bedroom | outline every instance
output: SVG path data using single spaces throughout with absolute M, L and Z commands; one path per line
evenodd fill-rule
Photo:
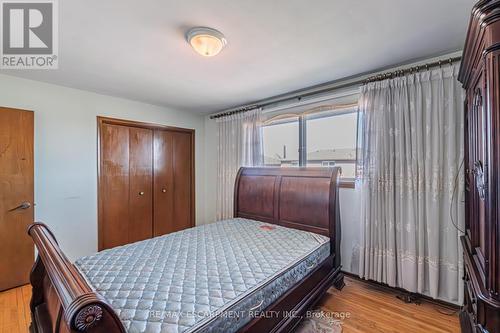
M 113 1 L 1 0 L 0 123 L 0 331 L 11 332 L 465 332 L 500 332 L 500 229 L 498 225 L 499 91 L 500 0 L 476 0 L 284 1 Z

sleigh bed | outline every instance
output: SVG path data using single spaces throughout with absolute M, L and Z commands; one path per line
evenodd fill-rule
M 38 256 L 31 274 L 33 294 L 30 306 L 32 315 L 31 331 L 36 332 L 235 332 L 288 332 L 295 327 L 314 303 L 333 285 L 339 289 L 343 288 L 343 276 L 340 270 L 340 228 L 338 186 L 339 168 L 241 168 L 235 183 L 234 218 L 107 250 L 70 262 L 59 247 L 53 233 L 42 223 L 32 224 L 28 231 L 38 250 Z

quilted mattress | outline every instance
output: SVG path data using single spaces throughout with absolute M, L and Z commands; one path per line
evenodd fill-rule
M 173 332 L 235 332 L 248 322 L 307 275 L 330 254 L 329 238 L 320 235 L 246 219 L 236 218 L 202 226 L 111 249 L 77 260 L 75 264 L 96 292 L 105 297 L 119 316 L 128 332 L 168 333 Z

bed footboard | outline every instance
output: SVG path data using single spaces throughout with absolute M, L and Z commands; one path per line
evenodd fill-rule
M 42 223 L 33 223 L 28 229 L 28 233 L 32 238 L 38 251 L 38 256 L 32 270 L 30 278 L 32 289 L 32 297 L 30 305 L 32 320 L 30 330 L 35 333 L 56 332 L 101 332 L 112 333 L 125 332 L 125 328 L 116 314 L 104 298 L 94 292 L 72 263 L 66 257 L 59 247 L 50 229 Z

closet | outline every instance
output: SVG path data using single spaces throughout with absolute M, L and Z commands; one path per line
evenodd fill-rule
M 500 2 L 495 0 L 484 0 L 478 2 L 474 8 L 471 19 L 459 78 L 467 92 L 465 122 L 465 158 L 464 162 L 466 189 L 465 196 L 465 234 L 462 238 L 465 265 L 464 284 L 465 303 L 460 316 L 462 332 L 481 332 L 500 333 L 500 198 L 498 194 L 500 189 L 500 84 Z
M 98 185 L 98 236 L 99 250 L 106 249 L 174 232 L 194 226 L 194 130 L 171 127 L 98 117 L 98 156 L 99 160 Z

